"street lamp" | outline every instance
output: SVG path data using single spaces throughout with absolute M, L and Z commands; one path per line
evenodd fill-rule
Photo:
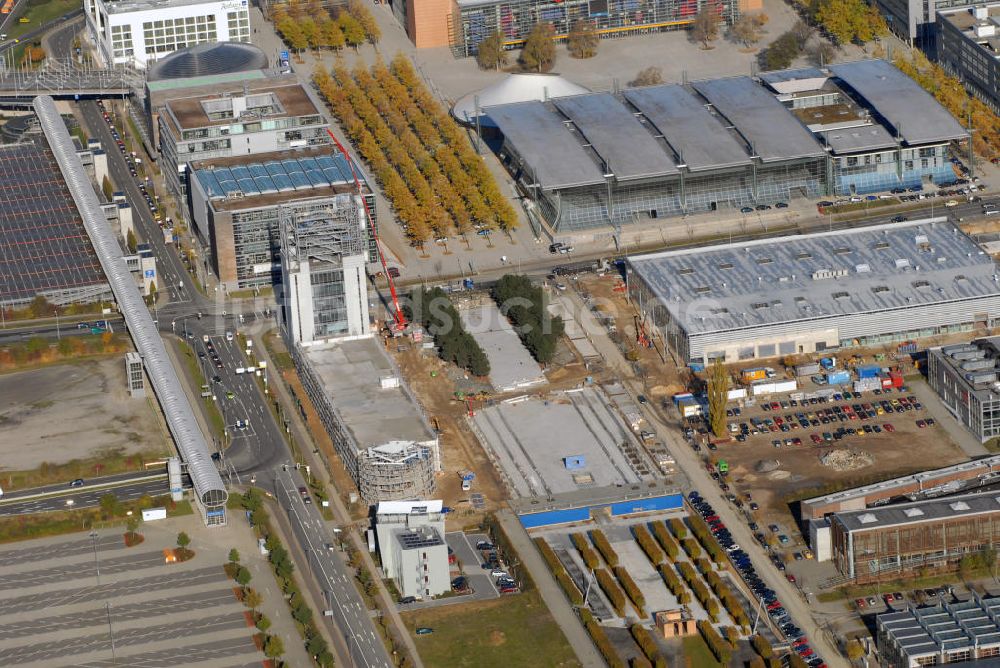
M 92 540 L 96 573 L 96 578 L 98 587 L 100 584 L 100 574 L 99 561 L 97 547 L 97 540 L 99 536 L 98 532 L 96 530 L 92 530 L 89 534 Z

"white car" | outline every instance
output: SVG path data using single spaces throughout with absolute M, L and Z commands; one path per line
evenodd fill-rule
M 471 480 L 465 479 L 463 479 L 462 484 L 462 490 L 465 491 L 470 491 L 471 489 Z

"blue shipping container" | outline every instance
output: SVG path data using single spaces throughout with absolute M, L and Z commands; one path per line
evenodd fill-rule
M 827 373 L 827 380 L 828 384 L 833 385 L 845 384 L 850 382 L 850 373 L 844 370 Z
M 880 368 L 876 365 L 859 366 L 857 369 L 858 378 L 861 379 L 874 378 L 879 376 Z
M 683 505 L 683 496 L 679 494 L 632 500 L 611 504 L 611 514 L 614 516 L 661 510 L 669 510 L 681 508 Z
M 526 514 L 520 515 L 519 519 L 522 525 L 527 529 L 552 525 L 569 523 L 588 520 L 590 517 L 590 507 L 583 507 Z

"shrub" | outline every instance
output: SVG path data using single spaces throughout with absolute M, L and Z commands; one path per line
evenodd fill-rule
M 653 668 L 653 665 L 645 657 L 640 655 L 637 655 L 632 657 L 629 663 L 630 668 Z
M 768 640 L 763 635 L 757 634 L 751 637 L 751 643 L 754 649 L 761 658 L 766 659 L 773 657 L 773 650 Z
M 607 564 L 611 567 L 617 566 L 619 562 L 617 553 L 611 545 L 603 531 L 599 530 L 595 530 L 591 532 L 591 537 L 595 545 Z
M 620 616 L 624 616 L 626 603 L 626 598 L 620 587 L 616 584 L 614 579 L 607 570 L 603 568 L 599 568 L 594 571 L 595 576 L 601 588 L 615 609 L 616 613 Z
M 685 604 L 690 602 L 690 594 L 684 586 L 677 575 L 672 565 L 668 563 L 659 564 L 658 570 L 664 580 L 669 591 L 677 598 L 679 603 Z
M 663 551 L 653 538 L 648 529 L 643 525 L 635 525 L 632 530 L 635 538 L 640 547 L 654 566 L 660 564 L 664 559 L 664 555 Z
M 687 554 L 692 560 L 696 560 L 700 558 L 702 551 L 697 541 L 693 538 L 685 538 L 681 540 L 681 544 Z
M 585 623 L 585 627 L 602 656 L 611 668 L 624 668 L 624 663 L 612 644 L 608 639 L 603 628 L 592 618 Z
M 584 534 L 574 533 L 571 537 L 572 542 L 579 552 L 583 560 L 586 567 L 590 570 L 594 570 L 600 567 L 600 561 L 596 553 L 590 546 Z
M 613 570 L 615 575 L 625 590 L 630 600 L 631 600 L 641 617 L 645 617 L 645 601 L 644 596 L 640 589 L 626 569 L 622 566 L 616 566 Z
M 732 626 L 725 626 L 725 632 L 726 638 L 734 650 L 736 649 L 739 641 L 740 636 L 739 632 L 736 627 Z
M 630 630 L 633 638 L 644 654 L 647 659 L 651 662 L 656 661 L 661 655 L 658 647 L 651 633 L 644 627 L 637 623 L 631 626 Z
M 686 538 L 687 534 L 687 529 L 683 522 L 683 520 L 679 518 L 671 518 L 669 521 L 671 531 L 675 537 L 679 540 Z
M 679 549 L 677 543 L 670 534 L 665 523 L 661 521 L 652 523 L 653 532 L 659 544 L 670 560 L 674 560 L 678 557 Z
M 725 665 L 729 664 L 731 656 L 731 649 L 728 643 L 722 638 L 711 624 L 704 620 L 697 621 L 697 628 L 705 640 L 710 650 L 719 662 Z

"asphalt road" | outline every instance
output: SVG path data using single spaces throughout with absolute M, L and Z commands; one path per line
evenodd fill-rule
M 350 664 L 358 668 L 392 668 L 393 664 L 384 644 L 376 632 L 374 623 L 354 583 L 353 578 L 339 551 L 325 548 L 338 542 L 332 531 L 325 522 L 314 504 L 305 504 L 297 490 L 306 484 L 296 469 L 290 467 L 287 471 L 277 470 L 274 475 L 275 497 L 282 509 L 286 511 L 297 541 L 307 557 L 311 569 L 323 592 L 332 615 L 332 619 L 346 646 Z
M 121 485 L 110 488 L 89 489 L 85 488 L 74 488 L 61 495 L 0 504 L 0 516 L 7 516 L 98 506 L 103 495 L 113 493 L 119 501 L 126 502 L 133 501 L 145 495 L 158 496 L 169 492 L 166 475 L 159 479 Z

